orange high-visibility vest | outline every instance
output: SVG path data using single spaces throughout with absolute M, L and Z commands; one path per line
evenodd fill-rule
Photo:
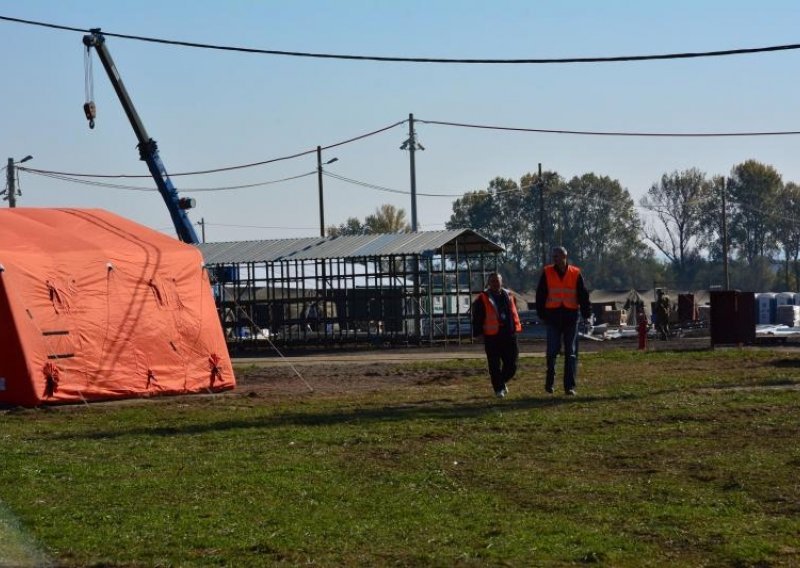
M 547 309 L 556 309 L 562 306 L 571 310 L 578 310 L 577 290 L 578 278 L 580 274 L 580 270 L 577 266 L 568 265 L 563 278 L 557 273 L 554 265 L 547 265 L 545 268 L 548 290 L 548 296 L 545 305 Z
M 485 314 L 483 328 L 483 335 L 488 336 L 498 335 L 500 328 L 500 322 L 498 309 L 489 292 L 483 291 L 481 295 L 484 307 Z M 516 305 L 515 296 L 508 294 L 510 304 L 510 310 L 515 331 L 518 333 L 522 331 L 522 327 Z

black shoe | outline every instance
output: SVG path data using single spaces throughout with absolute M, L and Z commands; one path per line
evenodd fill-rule
M 545 389 L 545 391 L 550 394 L 554 394 L 554 390 L 553 386 L 547 386 L 546 384 Z

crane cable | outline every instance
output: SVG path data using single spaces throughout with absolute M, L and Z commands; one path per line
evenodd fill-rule
M 96 107 L 94 101 L 93 61 L 89 46 L 87 45 L 84 52 L 85 95 L 85 102 L 83 106 L 84 112 L 89 123 L 90 130 L 95 126 L 94 120 L 96 117 Z

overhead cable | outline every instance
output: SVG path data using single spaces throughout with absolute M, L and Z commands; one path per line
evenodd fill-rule
M 156 187 L 147 187 L 108 183 L 79 178 L 61 174 L 41 171 L 34 169 L 20 167 L 17 169 L 36 175 L 86 185 L 116 189 L 136 191 L 157 191 Z M 179 188 L 180 193 L 203 192 L 210 192 L 236 190 L 270 185 L 316 175 L 317 171 L 313 170 L 302 174 L 273 180 L 247 184 L 232 186 L 201 188 Z
M 800 131 L 759 131 L 737 132 L 683 132 L 653 132 L 599 131 L 513 127 L 433 120 L 415 119 L 415 122 L 433 125 L 502 131 L 594 136 L 639 137 L 678 137 L 699 138 L 722 137 L 751 137 L 800 135 Z M 316 148 L 288 155 L 255 162 L 212 169 L 168 174 L 170 178 L 175 177 L 211 174 L 249 168 L 292 159 L 316 153 Z M 122 178 L 150 178 L 150 175 L 136 174 L 96 174 L 68 172 L 35 168 L 20 168 L 31 173 L 60 175 L 74 177 L 117 179 Z M 321 147 L 320 150 L 328 150 L 373 136 L 407 123 L 407 118 L 378 129 Z M 439 194 L 428 194 L 428 196 L 444 197 L 449 195 Z
M 693 133 L 667 132 L 606 131 L 597 131 L 575 130 L 528 128 L 485 125 L 433 120 L 415 119 L 415 122 L 434 125 L 493 130 L 557 134 L 596 136 L 641 137 L 745 137 L 799 135 L 800 131 L 763 131 L 741 132 L 715 132 Z
M 281 157 L 250 163 L 213 169 L 168 174 L 168 177 L 174 177 L 200 175 L 238 170 L 292 159 L 316 153 L 317 149 L 312 149 Z M 28 172 L 43 174 L 51 174 L 75 177 L 98 178 L 151 178 L 151 175 L 131 174 L 96 174 L 80 173 L 46 170 L 35 168 L 24 168 Z M 363 139 L 389 130 L 407 122 L 408 118 L 373 131 L 325 146 L 320 146 L 321 151 L 337 147 Z
M 401 189 L 397 189 L 346 177 L 323 169 L 322 174 L 337 180 L 367 188 L 390 193 L 399 193 L 405 195 L 409 195 L 411 191 Z M 464 197 L 465 194 L 471 192 L 451 193 L 424 193 L 417 191 L 416 195 L 420 197 Z M 501 189 L 489 195 L 499 195 L 503 193 L 509 193 L 515 191 L 520 191 L 520 188 L 515 188 L 511 189 Z M 523 189 L 526 189 L 532 186 L 524 186 Z
M 106 36 L 153 43 L 205 49 L 256 54 L 325 59 L 406 63 L 469 64 L 561 64 L 627 62 L 715 57 L 784 51 L 800 49 L 800 44 L 789 44 L 763 47 L 708 51 L 624 56 L 553 58 L 513 58 L 491 59 L 463 58 L 407 57 L 339 54 L 260 49 L 164 39 L 144 36 L 106 32 L 101 32 Z M 4 16 L 0 16 L 0 20 L 55 29 L 85 33 L 91 33 L 92 30 Z
M 274 226 L 256 226 L 248 225 L 228 224 L 214 223 L 206 222 L 206 225 L 211 226 L 223 227 L 236 228 L 245 228 L 252 229 L 250 228 L 261 229 L 272 229 L 295 230 L 301 230 L 318 229 L 318 227 L 296 227 Z

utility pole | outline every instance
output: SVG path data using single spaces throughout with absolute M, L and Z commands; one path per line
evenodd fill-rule
M 724 285 L 725 291 L 730 289 L 729 269 L 728 262 L 728 245 L 727 222 L 726 197 L 726 178 L 722 176 L 722 226 L 723 248 L 723 263 Z
M 325 237 L 324 205 L 323 190 L 323 165 L 321 155 L 321 146 L 316 146 L 317 166 L 318 187 L 319 201 L 320 232 L 320 237 Z M 325 162 L 324 166 L 339 160 L 335 157 Z
M 17 194 L 16 183 L 15 164 L 27 162 L 33 158 L 30 154 L 17 162 L 15 162 L 13 158 L 9 157 L 7 164 L 7 199 L 9 203 L 9 208 L 16 208 L 16 198 Z
M 9 202 L 9 207 L 13 209 L 16 205 L 16 192 L 15 185 L 14 162 L 13 158 L 8 158 L 7 173 L 7 198 Z
M 416 233 L 418 229 L 417 217 L 416 192 L 415 150 L 424 150 L 423 146 L 417 142 L 414 126 L 414 118 L 413 113 L 409 113 L 409 137 L 400 147 L 401 150 L 409 150 L 410 156 L 410 174 L 411 196 L 411 224 L 412 232 Z M 412 311 L 413 315 L 414 335 L 421 340 L 421 317 L 420 294 L 419 271 L 419 259 L 415 259 L 413 269 L 414 292 Z
M 324 208 L 323 189 L 323 178 L 322 169 L 321 150 L 321 146 L 316 146 L 317 164 L 318 190 L 319 208 L 320 230 L 320 237 L 324 238 L 325 234 Z
M 205 223 L 204 218 L 200 218 L 202 219 L 196 223 L 201 227 L 201 242 L 204 243 L 206 242 L 205 227 Z
M 412 232 L 417 232 L 418 228 L 417 217 L 416 188 L 415 155 L 416 150 L 424 150 L 425 148 L 417 142 L 414 126 L 414 118 L 413 113 L 409 113 L 409 137 L 400 147 L 401 150 L 409 150 L 410 154 L 410 174 L 411 196 L 411 222 Z
M 417 232 L 418 225 L 417 224 L 416 188 L 415 158 L 416 144 L 416 135 L 414 129 L 414 122 L 413 113 L 410 113 L 409 116 L 410 166 L 411 202 L 412 232 Z
M 542 267 L 543 269 L 547 262 L 546 246 L 545 246 L 544 205 L 544 183 L 542 177 L 542 164 L 538 163 L 538 180 L 539 192 L 540 226 L 541 256 Z

